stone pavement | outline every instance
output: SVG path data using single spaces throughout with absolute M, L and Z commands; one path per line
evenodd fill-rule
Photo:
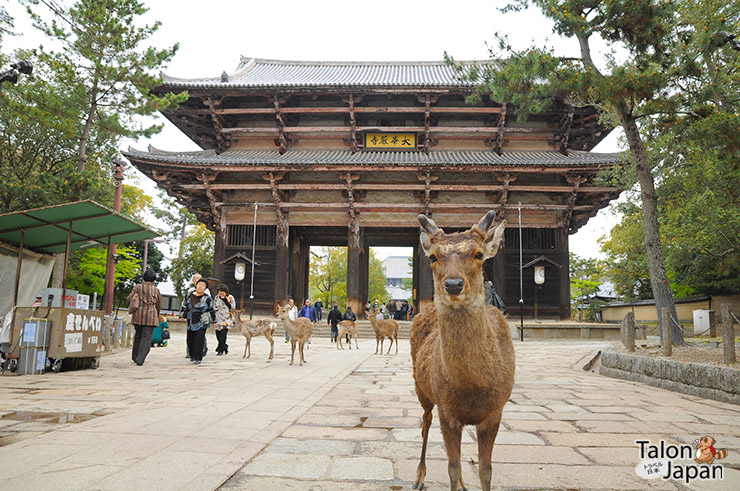
M 408 343 L 402 340 L 399 355 L 374 355 L 374 340 L 360 339 L 360 350 L 337 351 L 327 338 L 315 338 L 306 355 L 308 364 L 288 366 L 289 348 L 281 342 L 276 343 L 276 358 L 267 364 L 268 345 L 262 337 L 253 341 L 251 359 L 241 359 L 244 344 L 242 336 L 230 336 L 231 355 L 219 357 L 209 353 L 201 366 L 190 365 L 184 357 L 184 334 L 175 332 L 168 348 L 153 348 L 143 368 L 132 364 L 128 350 L 102 357 L 100 368 L 34 376 L 0 376 L 0 489 L 223 489 L 409 490 L 420 452 L 420 419 L 422 412 L 414 394 Z M 498 489 L 740 489 L 740 407 L 583 372 L 581 368 L 604 345 L 601 341 L 517 341 L 517 382 L 494 451 L 494 486 Z M 704 435 L 714 436 L 717 448 L 728 448 L 723 481 L 694 481 L 688 487 L 676 481 L 644 480 L 634 473 L 640 459 L 635 440 L 687 444 Z M 428 452 L 426 489 L 449 489 L 444 451 L 435 413 Z M 463 475 L 470 489 L 481 489 L 477 475 L 475 433 L 471 429 L 463 432 Z

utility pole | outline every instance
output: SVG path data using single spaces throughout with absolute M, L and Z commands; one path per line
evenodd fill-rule
M 115 263 L 117 248 L 117 244 L 113 244 L 108 246 L 108 254 L 106 267 L 105 286 L 103 301 L 103 310 L 105 315 L 111 315 L 113 311 L 114 288 L 115 270 Z M 115 193 L 114 198 L 114 211 L 120 212 L 122 193 L 122 184 L 124 177 L 124 170 L 125 162 L 117 160 L 113 162 L 114 166 Z

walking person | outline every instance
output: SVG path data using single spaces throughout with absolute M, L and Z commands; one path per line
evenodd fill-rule
M 187 298 L 184 305 L 184 309 L 187 321 L 187 341 L 189 353 L 194 364 L 199 365 L 202 363 L 203 354 L 203 347 L 206 331 L 212 322 L 215 322 L 215 313 L 211 297 L 205 294 L 207 288 L 207 284 L 206 280 L 200 279 L 196 284 L 196 289 Z
M 395 301 L 391 300 L 388 304 L 388 308 L 389 316 L 390 319 L 396 319 L 396 306 Z
M 317 314 L 317 321 L 321 321 L 322 319 L 323 304 L 320 298 L 315 302 L 314 306 L 316 310 Z
M 186 315 L 184 311 L 185 303 L 190 296 L 196 289 L 197 282 L 201 280 L 202 276 L 200 273 L 193 273 L 191 280 L 191 285 L 188 289 L 185 295 L 184 300 L 179 313 L 179 317 L 186 320 Z M 207 340 L 208 339 L 204 338 L 203 347 L 203 358 L 207 353 L 208 349 L 207 344 Z M 188 346 L 186 346 L 186 358 L 192 359 Z M 209 297 L 211 297 L 211 293 L 206 286 L 205 294 Z
M 135 333 L 132 351 L 132 359 L 138 366 L 142 366 L 150 350 L 153 330 L 158 326 L 161 306 L 161 293 L 154 284 L 156 277 L 154 270 L 148 269 L 143 273 L 143 282 L 135 286 L 128 297 L 129 311 L 132 315 L 131 321 L 135 328 Z
M 356 322 L 357 318 L 355 314 L 352 310 L 351 306 L 348 305 L 343 315 L 343 320 L 349 320 L 355 322 Z M 347 343 L 349 343 L 349 339 L 348 334 L 345 334 L 345 338 Z M 369 301 L 367 305 L 370 305 Z
M 331 327 L 330 334 L 331 332 L 331 341 L 336 343 L 338 334 L 338 323 L 343 320 L 342 314 L 339 310 L 337 304 L 334 304 L 333 309 L 329 313 L 327 317 L 327 322 Z
M 288 307 L 287 311 L 288 317 L 291 321 L 295 321 L 298 316 L 298 310 L 293 298 L 289 298 L 288 303 Z M 286 329 L 285 332 L 285 343 L 288 343 L 290 338 Z
M 232 315 L 235 305 L 235 300 L 233 296 L 229 294 L 228 286 L 221 283 L 218 287 L 218 294 L 214 300 L 214 307 L 216 314 L 216 318 L 215 331 L 218 344 L 216 350 L 217 356 L 228 354 L 227 334 L 229 329 L 233 323 Z

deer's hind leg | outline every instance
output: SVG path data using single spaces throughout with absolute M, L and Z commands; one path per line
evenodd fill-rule
M 386 354 L 389 354 L 392 348 L 393 344 L 393 337 L 391 336 L 388 337 L 389 341 L 389 348 Z
M 247 357 L 247 352 L 250 345 L 250 338 L 247 336 L 245 336 L 246 344 L 245 342 L 245 347 L 244 351 L 243 358 Z M 251 357 L 251 352 L 250 355 Z
M 426 472 L 426 466 L 425 461 L 428 438 L 429 431 L 433 417 L 432 411 L 434 407 L 433 403 L 427 399 L 420 396 L 419 397 L 420 402 L 424 410 L 422 421 L 422 449 L 419 463 L 417 469 L 416 476 L 413 485 L 413 489 L 423 490 L 424 483 Z
M 269 341 L 270 345 L 270 353 L 268 359 L 268 361 L 273 359 L 274 353 L 274 339 L 271 333 L 267 331 L 264 334 L 267 340 Z
M 354 336 L 355 343 L 356 345 L 356 349 L 360 350 L 359 349 L 358 342 L 358 336 L 356 332 L 353 336 Z

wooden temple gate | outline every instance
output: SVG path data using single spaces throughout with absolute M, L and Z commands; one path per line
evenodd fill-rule
M 167 77 L 157 93 L 187 90 L 191 98 L 165 116 L 205 150 L 197 152 L 177 152 L 128 150 L 125 157 L 216 232 L 214 275 L 228 285 L 238 299 L 241 285 L 234 280 L 234 265 L 224 261 L 238 253 L 251 258 L 255 238 L 255 310 L 267 312 L 290 295 L 300 303 L 308 294 L 309 246 L 348 246 L 347 302 L 356 310 L 367 300 L 369 246 L 414 247 L 414 303 L 421 310 L 433 297 L 430 266 L 419 248 L 417 214 L 426 213 L 448 232 L 467 229 L 491 208 L 508 223 L 503 251 L 486 267 L 512 313 L 518 313 L 519 285 L 518 213 L 522 212 L 524 263 L 546 258 L 547 282 L 537 290 L 531 276 L 524 281 L 525 315 L 534 314 L 532 299 L 537 293 L 539 316 L 569 319 L 568 237 L 619 194 L 620 189 L 598 183 L 599 172 L 621 163 L 617 155 L 588 152 L 608 133 L 593 107 L 576 108 L 559 99 L 551 111 L 518 122 L 516 108 L 486 100 L 475 106 L 464 103 L 473 86 L 457 81 L 451 70 L 441 62 L 362 63 L 288 62 L 244 58 L 235 74 L 213 79 L 180 80 Z M 255 204 L 257 208 L 257 231 L 253 227 Z

